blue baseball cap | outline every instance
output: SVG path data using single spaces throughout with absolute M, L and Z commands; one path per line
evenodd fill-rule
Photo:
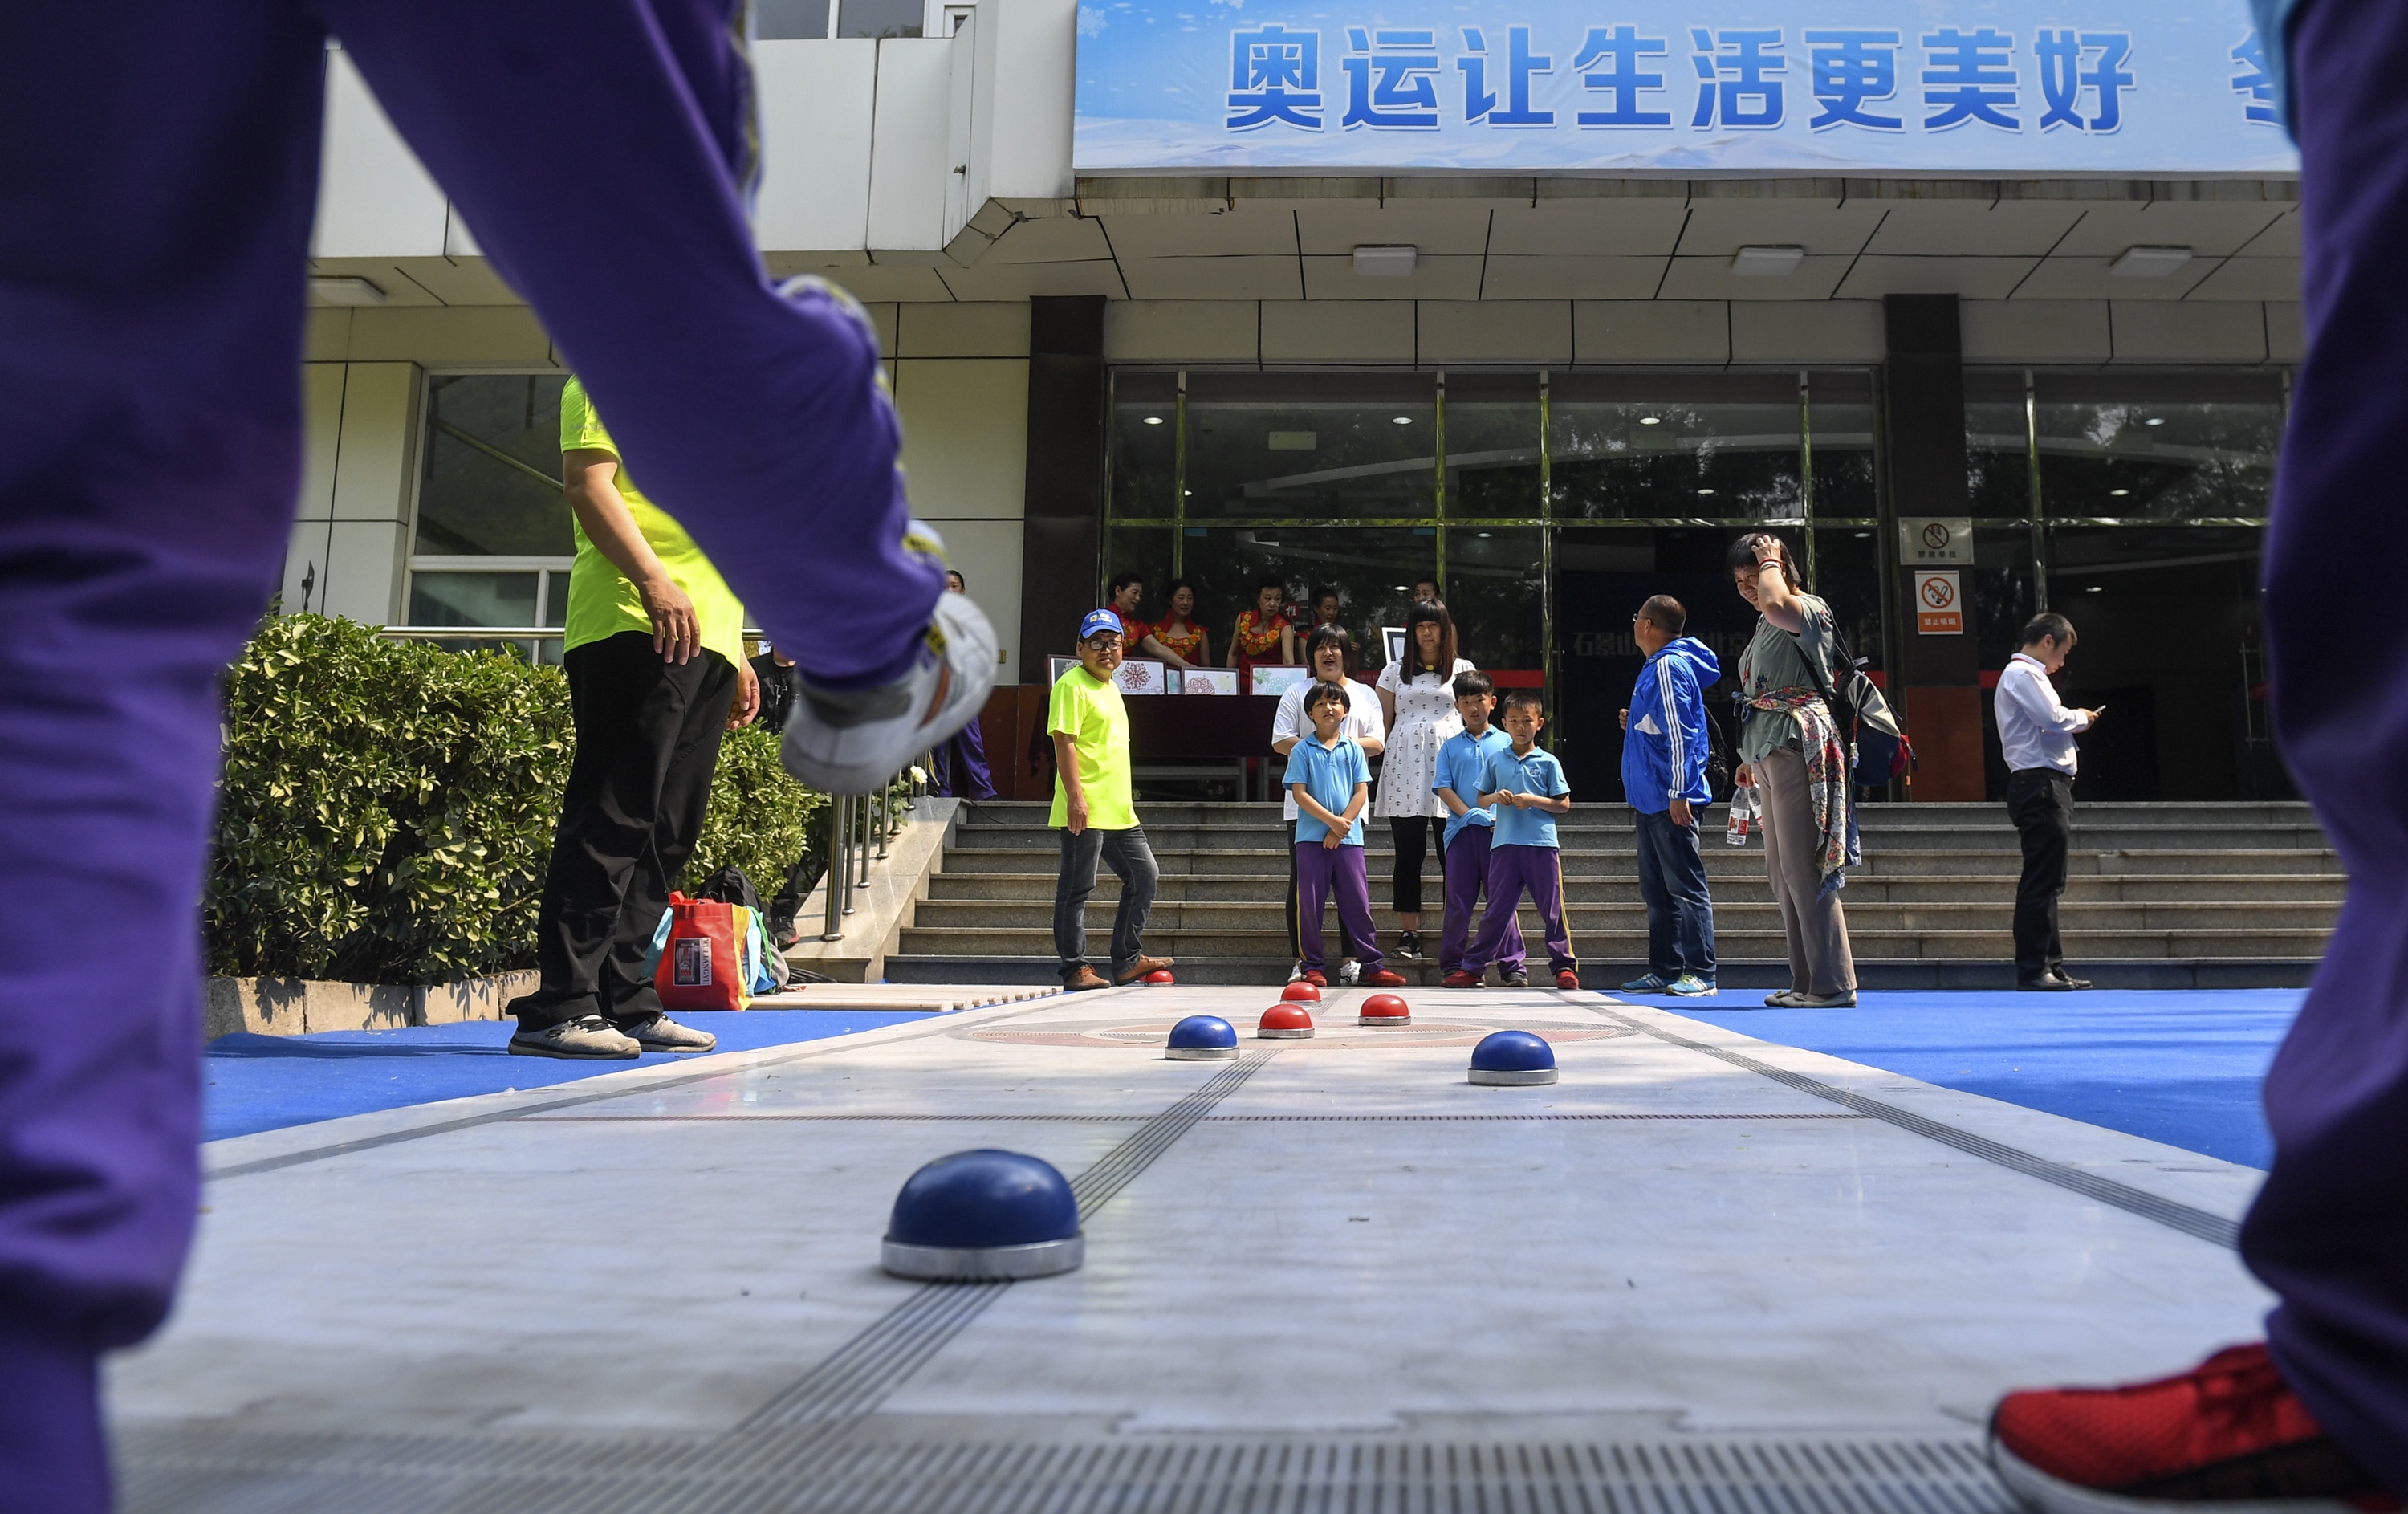
M 1089 613 L 1082 621 L 1079 629 L 1078 640 L 1082 642 L 1098 632 L 1107 631 L 1125 634 L 1125 627 L 1116 613 L 1107 609 L 1098 609 Z

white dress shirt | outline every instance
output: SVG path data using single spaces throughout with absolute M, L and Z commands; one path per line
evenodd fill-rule
M 2063 706 L 2040 660 L 2017 652 L 2000 674 L 1995 690 L 1994 708 L 2006 764 L 2012 771 L 2048 768 L 2071 776 L 2077 771 L 2077 751 L 2073 734 L 2088 728 L 2087 715 Z
M 1366 741 L 1383 742 L 1386 732 L 1384 716 L 1374 688 L 1349 677 L 1344 683 L 1351 701 L 1340 733 L 1359 743 Z M 1310 681 L 1298 681 L 1283 694 L 1274 714 L 1273 742 L 1312 734 L 1313 727 L 1302 714 L 1304 697 L 1314 685 Z M 1298 815 L 1293 790 L 1283 779 L 1282 788 L 1284 800 L 1283 818 L 1293 822 Z

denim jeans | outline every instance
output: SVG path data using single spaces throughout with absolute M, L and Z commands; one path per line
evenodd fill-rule
M 1669 981 L 1690 972 L 1710 983 L 1715 979 L 1716 959 L 1711 899 L 1700 850 L 1698 827 L 1675 825 L 1668 813 L 1635 812 L 1639 881 L 1649 921 L 1649 971 Z
M 1122 885 L 1111 939 L 1111 975 L 1128 973 L 1142 955 L 1142 933 L 1158 886 L 1158 868 L 1141 827 L 1108 831 L 1091 827 L 1080 833 L 1060 830 L 1060 866 L 1054 918 L 1054 941 L 1065 982 L 1086 964 L 1085 907 L 1095 889 L 1099 857 Z

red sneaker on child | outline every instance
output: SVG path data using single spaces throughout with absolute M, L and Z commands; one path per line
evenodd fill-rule
M 1383 968 L 1363 973 L 1358 979 L 1360 986 L 1383 988 L 1391 988 L 1405 986 L 1408 981 L 1405 977 L 1392 971 Z
M 2262 1343 L 2220 1350 L 2186 1374 L 2114 1388 L 2027 1391 L 2009 1393 L 1995 1408 L 1990 1424 L 1992 1462 L 2003 1482 L 2028 1507 L 2052 1514 L 2099 1514 L 2157 1503 L 2189 1509 L 2286 1500 L 2295 1510 L 2323 1500 L 2335 1509 L 2399 1509 L 2401 1505 L 2328 1436 L 2291 1391 Z
M 1581 986 L 1579 976 L 1575 971 L 1559 971 L 1555 975 L 1555 986 L 1559 990 L 1573 991 L 1580 989 Z
M 1482 975 L 1460 970 L 1446 974 L 1442 980 L 1442 987 L 1451 989 L 1476 989 L 1483 987 Z
M 1326 988 L 1328 985 L 1326 974 L 1318 970 L 1307 970 L 1301 975 L 1300 981 L 1306 982 L 1316 988 Z

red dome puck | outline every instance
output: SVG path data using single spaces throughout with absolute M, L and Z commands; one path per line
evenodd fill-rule
M 1404 1000 L 1394 994 L 1383 993 L 1373 995 L 1364 1001 L 1359 1008 L 1358 1024 L 1390 1026 L 1409 1024 L 1411 1020 L 1410 1008 Z
M 1300 980 L 1287 984 L 1281 996 L 1283 1001 L 1297 1002 L 1317 1002 L 1322 997 L 1320 990 L 1310 983 Z
M 1172 986 L 1175 982 L 1174 975 L 1168 969 L 1155 971 L 1146 975 L 1144 982 L 1148 987 Z
M 1257 1039 L 1300 1039 L 1312 1038 L 1316 1032 L 1312 1015 L 1298 1004 L 1283 1002 L 1268 1009 L 1262 1016 L 1257 1031 Z

